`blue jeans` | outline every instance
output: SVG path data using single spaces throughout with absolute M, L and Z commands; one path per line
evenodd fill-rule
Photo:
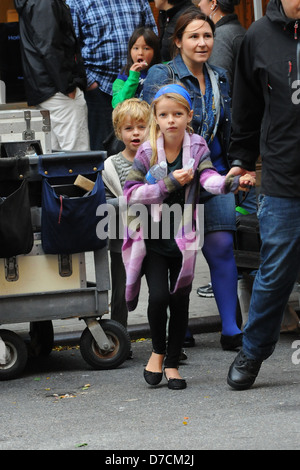
M 113 130 L 112 119 L 112 113 L 113 109 L 111 104 L 112 98 L 111 96 L 101 91 L 99 87 L 96 88 L 85 93 L 85 97 L 88 109 L 88 124 L 90 136 L 90 144 L 91 150 L 104 150 L 103 142 Z
M 243 348 L 246 355 L 252 359 L 264 360 L 271 355 L 279 338 L 282 319 L 284 310 L 298 275 L 300 264 L 300 198 L 284 198 L 260 195 L 258 214 L 262 244 L 261 249 L 261 264 L 256 276 L 254 283 L 249 312 L 249 319 L 244 331 Z

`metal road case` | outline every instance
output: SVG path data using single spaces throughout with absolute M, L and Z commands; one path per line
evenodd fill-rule
M 27 362 L 28 354 L 41 355 L 50 354 L 53 344 L 52 320 L 76 318 L 84 320 L 87 326 L 81 335 L 80 348 L 83 357 L 89 365 L 96 369 L 109 369 L 117 367 L 127 359 L 130 349 L 130 339 L 126 329 L 114 320 L 102 320 L 102 315 L 108 312 L 108 291 L 110 287 L 107 250 L 106 246 L 94 250 L 95 283 L 89 283 L 86 279 L 85 253 L 53 254 L 44 254 L 42 242 L 41 224 L 42 208 L 41 193 L 43 181 L 38 169 L 40 161 L 64 167 L 71 174 L 76 163 L 95 166 L 99 168 L 103 167 L 104 152 L 90 152 L 86 153 L 68 153 L 25 157 L 16 161 L 28 164 L 21 167 L 24 174 L 19 175 L 13 170 L 8 178 L 27 179 L 28 183 L 33 236 L 32 250 L 25 254 L 0 258 L 0 380 L 6 380 L 18 377 L 23 371 Z M 4 328 L 3 324 L 30 323 L 30 342 L 26 345 L 21 337 L 14 332 Z M 15 165 L 16 158 L 0 158 L 0 164 L 4 162 L 6 166 Z M 0 174 L 0 198 L 3 188 L 3 168 Z
M 30 108 L 10 109 L 10 105 L 0 105 L 0 142 L 9 142 L 35 140 L 40 141 L 41 146 L 44 154 L 49 154 L 52 152 L 51 143 L 51 129 L 50 112 L 46 110 L 39 110 L 35 108 Z

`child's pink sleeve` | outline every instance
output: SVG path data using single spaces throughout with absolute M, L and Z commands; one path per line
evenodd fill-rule
M 203 188 L 207 191 L 213 194 L 225 194 L 229 192 L 233 192 L 236 191 L 239 185 L 239 177 L 233 176 L 232 175 L 228 176 L 223 176 L 219 174 L 216 170 L 207 168 L 203 170 L 200 174 L 200 183 Z

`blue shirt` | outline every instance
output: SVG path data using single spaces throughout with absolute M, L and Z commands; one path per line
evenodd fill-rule
M 98 82 L 100 89 L 104 92 L 112 95 L 112 85 L 119 72 L 126 63 L 127 58 L 128 42 L 135 28 L 139 26 L 148 26 L 158 35 L 158 31 L 149 2 L 144 0 L 67 0 L 71 13 L 76 34 L 79 39 L 87 75 L 88 87 L 94 82 Z

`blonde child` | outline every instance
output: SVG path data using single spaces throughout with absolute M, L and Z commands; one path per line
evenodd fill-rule
M 147 103 L 136 98 L 132 98 L 124 101 L 115 108 L 112 115 L 114 129 L 116 136 L 125 144 L 125 149 L 117 154 L 111 156 L 105 160 L 102 175 L 103 180 L 106 190 L 106 201 L 114 206 L 118 215 L 119 198 L 123 193 L 123 187 L 127 176 L 132 166 L 133 161 L 137 151 L 140 146 L 148 136 L 149 126 L 150 107 Z M 121 254 L 122 240 L 122 234 L 118 234 L 118 239 L 109 239 L 109 245 L 111 264 L 111 318 L 119 322 L 125 327 L 127 327 L 127 322 L 128 312 L 125 299 L 125 272 Z
M 129 311 L 135 308 L 138 298 L 141 274 L 145 273 L 149 291 L 148 316 L 152 339 L 153 351 L 144 371 L 144 378 L 149 385 L 159 385 L 163 375 L 163 360 L 165 376 L 170 389 L 182 389 L 186 387 L 186 381 L 179 375 L 178 364 L 188 322 L 189 300 L 193 277 L 196 254 L 199 247 L 197 240 L 199 236 L 195 230 L 197 210 L 189 210 L 198 203 L 200 186 L 214 194 L 222 194 L 235 191 L 240 187 L 255 183 L 248 174 L 239 179 L 233 176 L 221 176 L 213 167 L 206 141 L 200 136 L 188 130 L 193 114 L 190 96 L 185 88 L 179 84 L 171 84 L 163 87 L 157 92 L 152 103 L 153 116 L 150 127 L 150 140 L 140 146 L 124 187 L 124 194 L 129 205 L 144 204 L 149 208 L 149 215 L 157 212 L 150 206 L 179 205 L 182 209 L 182 222 L 166 240 L 162 235 L 158 238 L 145 233 L 145 228 L 141 225 L 134 234 L 131 223 L 127 224 L 122 251 L 126 272 L 126 298 Z M 167 162 L 168 168 L 167 176 L 153 184 L 147 184 L 145 177 L 150 167 L 163 161 Z M 166 343 L 167 308 L 170 312 L 168 327 L 168 342 Z M 163 212 L 161 212 L 160 229 L 157 233 L 163 234 Z M 194 162 L 192 169 L 184 169 L 193 158 Z
M 134 31 L 129 40 L 128 49 L 127 63 L 123 70 L 119 74 L 113 85 L 113 92 L 112 105 L 114 109 L 117 104 L 129 98 L 136 97 L 142 97 L 142 93 L 143 83 L 147 75 L 148 70 L 152 65 L 160 63 L 160 46 L 158 37 L 151 28 L 145 27 L 137 27 Z

